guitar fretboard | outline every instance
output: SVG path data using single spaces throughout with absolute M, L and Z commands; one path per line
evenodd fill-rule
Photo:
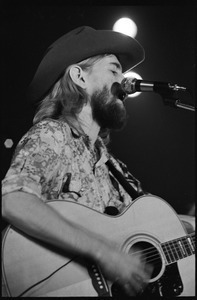
M 171 263 L 172 263 L 189 256 L 194 254 L 195 252 L 195 233 L 193 233 L 186 236 L 166 242 L 162 244 L 161 245 L 167 261 L 169 265 Z

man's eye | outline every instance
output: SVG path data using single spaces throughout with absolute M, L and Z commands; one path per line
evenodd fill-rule
M 115 76 L 117 73 L 117 72 L 112 70 L 111 71 Z

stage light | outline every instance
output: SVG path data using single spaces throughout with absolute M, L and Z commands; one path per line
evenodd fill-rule
M 131 71 L 130 71 L 126 73 L 125 72 L 124 77 L 128 78 L 127 77 L 135 78 L 139 80 L 142 80 L 142 78 L 138 73 Z M 142 93 L 140 92 L 136 92 L 132 94 L 127 95 L 129 96 L 127 97 L 133 98 L 138 96 Z
M 124 17 L 125 18 L 121 18 L 115 22 L 113 26 L 113 30 L 116 31 L 123 33 L 132 37 L 132 38 L 136 38 L 135 37 L 137 33 L 137 27 L 135 23 L 132 19 Z
M 14 143 L 13 144 L 13 140 L 8 138 L 8 139 L 5 140 L 4 144 L 5 148 L 12 148 L 12 147 Z

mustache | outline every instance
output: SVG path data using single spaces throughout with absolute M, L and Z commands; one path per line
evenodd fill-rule
M 123 89 L 122 88 L 121 84 L 117 82 L 113 83 L 111 87 L 111 91 L 112 95 L 123 101 L 125 100 L 123 99 L 125 99 L 127 95 Z

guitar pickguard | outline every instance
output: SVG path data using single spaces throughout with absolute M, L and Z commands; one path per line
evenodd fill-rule
M 181 294 L 183 290 L 183 285 L 178 268 L 177 263 L 173 263 L 173 264 L 167 266 L 165 271 L 162 277 L 158 280 L 154 282 L 149 284 L 146 288 L 139 296 L 150 297 L 148 296 L 161 297 L 175 297 L 181 295 Z M 111 288 L 111 292 L 113 297 L 127 297 L 127 296 L 121 288 L 117 284 L 113 284 Z
M 173 297 L 181 295 L 183 291 L 183 285 L 178 268 L 177 263 L 173 263 L 173 264 L 167 266 L 163 275 L 160 279 L 153 283 L 150 283 L 144 291 L 142 295 L 145 296 L 152 296 Z

